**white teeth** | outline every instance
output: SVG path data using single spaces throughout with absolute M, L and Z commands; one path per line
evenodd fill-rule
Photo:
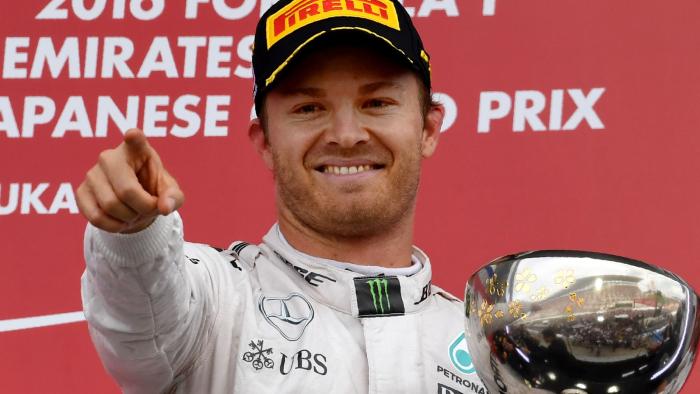
M 323 171 L 325 173 L 329 173 L 337 175 L 347 175 L 360 173 L 366 171 L 372 170 L 372 165 L 361 165 L 359 166 L 342 167 L 336 166 L 324 166 Z

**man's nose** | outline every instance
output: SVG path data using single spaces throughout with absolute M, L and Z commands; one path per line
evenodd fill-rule
M 334 112 L 331 124 L 325 134 L 326 142 L 337 144 L 343 148 L 351 148 L 360 143 L 369 141 L 369 133 L 361 123 L 357 113 L 351 108 L 343 108 Z

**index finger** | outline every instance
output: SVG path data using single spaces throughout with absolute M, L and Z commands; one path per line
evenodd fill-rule
M 140 154 L 149 154 L 150 146 L 146 137 L 144 133 L 139 129 L 133 128 L 135 129 L 129 129 L 124 135 L 124 143 L 126 147 L 131 153 Z

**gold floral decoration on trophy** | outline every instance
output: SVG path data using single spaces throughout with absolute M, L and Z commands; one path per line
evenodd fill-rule
M 530 268 L 526 268 L 520 272 L 515 274 L 515 292 L 529 293 L 532 284 L 537 280 L 537 275 L 533 274 Z
M 576 279 L 575 278 L 573 269 L 566 269 L 558 271 L 555 276 L 554 283 L 561 286 L 565 289 L 568 289 L 571 285 L 575 283 Z

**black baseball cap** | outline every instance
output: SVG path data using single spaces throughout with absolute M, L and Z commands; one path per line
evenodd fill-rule
M 258 23 L 255 36 L 252 61 L 255 81 L 254 94 L 256 113 L 260 115 L 264 96 L 275 84 L 292 63 L 303 53 L 322 41 L 331 41 L 338 36 L 351 34 L 389 49 L 392 54 L 401 59 L 418 74 L 429 90 L 431 86 L 430 58 L 424 47 L 420 37 L 404 7 L 396 0 L 280 0 L 267 10 Z

